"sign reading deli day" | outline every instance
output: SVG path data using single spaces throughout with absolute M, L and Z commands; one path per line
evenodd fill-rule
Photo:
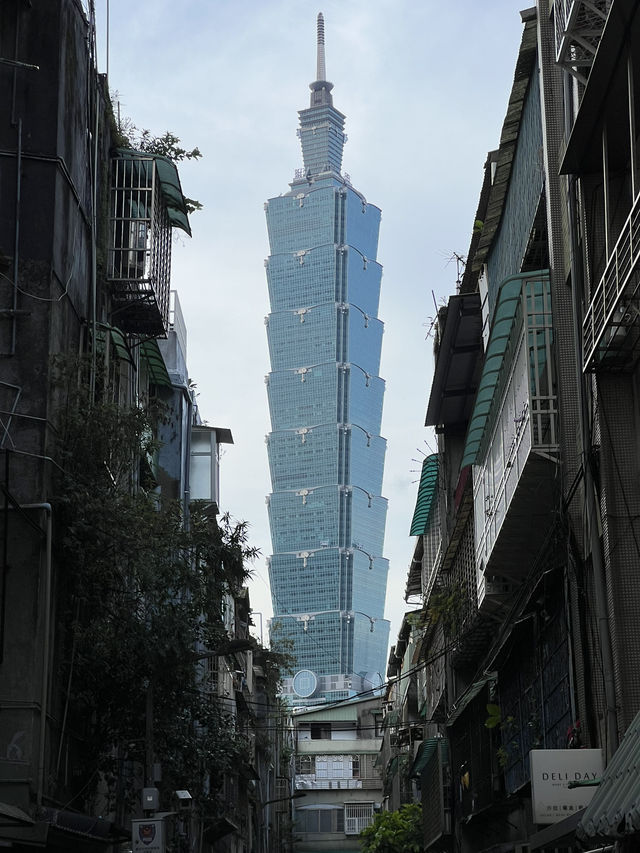
M 569 782 L 585 782 L 600 779 L 603 771 L 602 757 L 600 749 L 541 749 L 530 751 L 533 819 L 536 824 L 551 824 L 568 817 L 587 806 L 597 790 L 596 786 L 568 788 Z
M 132 853 L 142 853 L 143 850 L 147 853 L 165 853 L 164 824 L 162 819 L 146 819 L 142 820 L 132 820 Z

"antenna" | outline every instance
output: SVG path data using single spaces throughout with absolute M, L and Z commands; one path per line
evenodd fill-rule
M 317 18 L 317 81 L 326 81 L 325 52 L 324 19 L 322 12 L 319 12 Z

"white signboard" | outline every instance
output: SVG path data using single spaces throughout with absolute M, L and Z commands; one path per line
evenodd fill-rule
M 553 824 L 586 807 L 597 790 L 595 786 L 590 787 L 580 786 L 570 789 L 569 782 L 584 782 L 600 779 L 603 771 L 602 757 L 600 749 L 542 749 L 530 751 L 533 819 L 535 824 Z
M 164 824 L 163 819 L 145 819 L 143 820 L 132 820 L 132 853 L 139 853 L 143 851 L 147 853 L 165 853 Z

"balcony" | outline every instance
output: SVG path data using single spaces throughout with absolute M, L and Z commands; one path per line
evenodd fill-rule
M 124 331 L 135 334 L 160 337 L 165 336 L 169 326 L 171 245 L 172 227 L 178 227 L 190 234 L 186 206 L 175 165 L 165 157 L 133 151 L 119 150 L 111 165 L 110 226 L 110 243 L 108 248 L 107 277 L 112 287 L 112 297 L 114 322 Z
M 640 270 L 638 262 L 640 257 L 640 196 L 638 196 L 624 225 L 606 266 L 603 276 L 594 291 L 583 322 L 583 371 L 592 371 L 601 366 L 611 370 L 632 370 L 640 356 L 640 325 L 638 321 L 640 306 Z
M 558 448 L 558 417 L 553 368 L 551 298 L 548 271 L 517 275 L 504 281 L 499 291 L 480 384 L 468 433 L 462 465 L 473 464 L 476 559 L 479 609 L 488 610 L 498 606 L 510 595 L 512 588 L 525 578 L 549 523 L 554 493 Z
M 594 57 L 598 47 L 612 0 L 555 0 L 553 8 L 555 27 L 556 61 L 584 85 L 586 84 Z

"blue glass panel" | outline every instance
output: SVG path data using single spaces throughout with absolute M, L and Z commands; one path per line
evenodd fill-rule
M 298 669 L 306 669 L 325 678 L 324 697 L 343 690 L 350 674 L 384 673 L 389 625 L 383 618 L 388 562 L 382 555 L 387 504 L 381 493 L 386 442 L 380 435 L 384 382 L 379 375 L 383 325 L 377 316 L 382 270 L 376 259 L 381 212 L 340 176 L 343 119 L 325 90 L 318 105 L 301 112 L 301 138 L 304 151 L 305 177 L 295 180 L 289 193 L 269 200 L 266 211 L 270 250 L 266 265 L 271 311 L 266 321 L 271 366 L 266 385 L 272 426 L 267 442 L 272 488 L 268 503 L 273 551 L 269 567 L 275 624 L 292 641 Z

